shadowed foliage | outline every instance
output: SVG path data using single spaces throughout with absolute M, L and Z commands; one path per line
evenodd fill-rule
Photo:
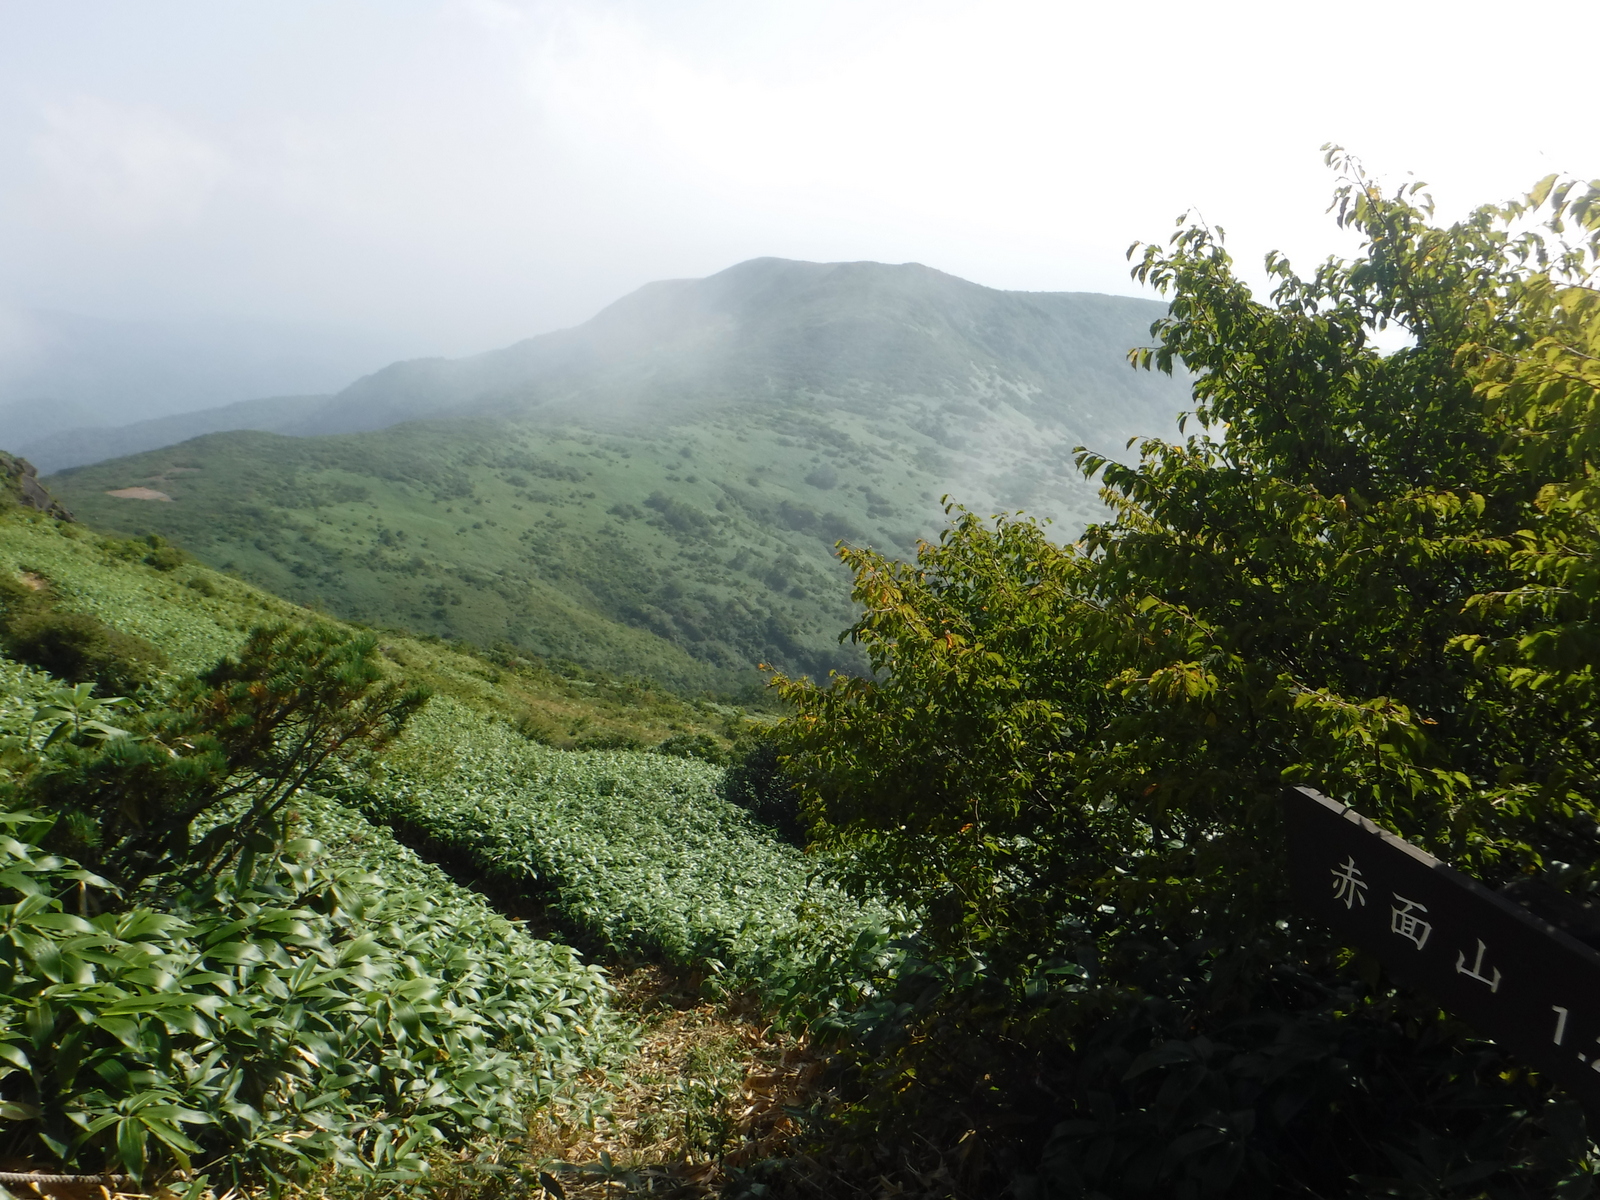
M 1600 244 L 1600 191 L 1546 182 L 1527 200 L 1439 228 L 1415 188 L 1388 197 L 1356 172 L 1336 195 L 1338 220 L 1366 237 L 1362 256 L 1300 276 L 1270 255 L 1271 301 L 1252 298 L 1212 229 L 1184 224 L 1167 246 L 1136 247 L 1135 276 L 1172 296 L 1143 365 L 1193 371 L 1196 432 L 1181 442 L 1144 441 L 1134 467 L 1082 451 L 1114 514 L 1066 547 L 1026 520 L 982 521 L 964 512 L 910 563 L 848 550 L 863 615 L 850 632 L 876 668 L 871 678 L 777 682 L 799 714 L 783 728 L 786 770 L 800 784 L 821 842 L 854 859 L 848 874 L 925 914 L 881 998 L 853 1016 L 845 1044 L 861 1145 L 922 1145 L 931 1162 L 959 1147 L 973 1194 L 1004 1183 L 1027 1196 L 1590 1195 L 1591 1159 L 1577 1104 L 1295 913 L 1290 901 L 1276 798 L 1287 783 L 1310 783 L 1488 883 L 1588 906 L 1600 892 L 1600 745 L 1592 721 L 1599 532 L 1592 495 L 1596 400 L 1593 269 Z M 1392 325 L 1411 343 L 1386 354 L 1372 337 Z

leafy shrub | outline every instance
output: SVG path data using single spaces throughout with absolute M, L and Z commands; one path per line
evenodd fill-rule
M 35 666 L 71 683 L 95 682 L 104 696 L 131 692 L 151 681 L 166 663 L 166 657 L 147 640 L 118 630 L 87 613 L 60 609 L 54 590 L 35 575 L 31 584 L 0 571 L 0 644 L 9 656 Z
M 665 739 L 651 748 L 653 753 L 688 759 L 694 759 L 720 766 L 726 759 L 726 754 L 720 741 L 712 735 L 701 733 L 679 733 Z
M 806 838 L 800 811 L 800 793 L 782 769 L 778 745 L 769 735 L 743 740 L 734 747 L 734 761 L 725 774 L 722 790 L 724 799 L 749 813 L 753 818 L 792 845 L 804 846 Z
M 40 607 L 41 598 L 36 590 L 20 579 L 5 572 L 0 572 L 0 621 L 9 622 L 15 615 Z
M 580 751 L 637 751 L 643 749 L 643 743 L 637 736 L 621 732 L 605 731 L 578 736 L 573 742 L 573 749 Z
M 514 723 L 515 728 L 527 740 L 543 745 L 552 745 L 557 741 L 558 732 L 551 722 L 537 714 L 526 712 L 519 715 Z
M 103 695 L 127 694 L 150 682 L 165 663 L 165 656 L 153 645 L 139 637 L 122 632 L 85 613 L 67 612 L 41 606 L 30 610 L 25 609 L 5 622 L 4 649 L 9 655 L 72 683 L 93 682 Z
M 426 691 L 382 679 L 372 634 L 351 634 L 331 626 L 297 627 L 274 625 L 253 630 L 242 650 L 202 675 L 176 685 L 167 705 L 137 713 L 127 729 L 68 731 L 55 753 L 5 786 L 13 806 L 39 807 L 62 816 L 59 846 L 127 887 L 156 872 L 181 868 L 212 872 L 244 855 L 267 851 L 283 836 L 282 815 L 294 795 L 338 756 L 374 751 L 393 738 L 427 697 Z M 197 822 L 213 822 L 203 839 L 192 841 Z
M 712 521 L 702 512 L 691 505 L 656 490 L 643 503 L 660 514 L 657 520 L 662 526 L 680 534 L 704 537 L 709 535 L 713 528 Z
M 189 561 L 189 556 L 177 547 L 170 544 L 158 534 L 148 534 L 144 540 L 150 551 L 142 556 L 142 562 L 161 571 L 171 571 Z

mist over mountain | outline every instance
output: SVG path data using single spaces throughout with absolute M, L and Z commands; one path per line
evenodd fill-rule
M 49 435 L 82 428 L 116 426 L 268 396 L 332 392 L 400 352 L 395 338 L 323 326 L 220 318 L 190 321 L 119 321 L 41 309 L 0 310 L 0 444 L 26 454 Z
M 1125 358 L 1165 309 L 1158 302 L 1090 294 L 997 292 L 918 265 L 818 264 L 759 258 L 702 280 L 653 283 L 607 308 L 588 323 L 467 359 L 396 362 L 329 398 L 236 407 L 238 419 L 277 420 L 276 432 L 224 432 L 58 474 L 51 483 L 69 506 L 100 526 L 166 535 L 209 561 L 333 612 L 655 676 L 681 686 L 720 686 L 764 661 L 811 673 L 856 664 L 836 636 L 850 620 L 847 579 L 832 553 L 839 540 L 905 554 L 943 525 L 943 495 L 981 511 L 1024 508 L 1072 537 L 1101 510 L 1094 490 L 1072 464 L 1076 445 L 1120 455 L 1131 435 L 1170 435 L 1189 398 L 1185 381 L 1130 369 Z
M 583 325 L 523 340 L 504 349 L 465 358 L 403 360 L 365 377 L 335 395 L 261 399 L 93 432 L 73 430 L 14 443 L 46 472 L 164 445 L 212 432 L 242 428 L 300 436 L 382 429 L 406 420 L 455 412 L 609 428 L 658 427 L 730 407 L 792 404 L 905 409 L 901 415 L 956 451 L 972 451 L 971 435 L 992 422 L 973 421 L 972 403 L 994 414 L 1003 406 L 1047 435 L 1036 447 L 989 445 L 977 458 L 1000 456 L 1013 469 L 970 472 L 949 482 L 971 486 L 987 473 L 997 485 L 981 489 L 998 502 L 1024 503 L 1031 460 L 1066 437 L 1104 446 L 1150 429 L 1185 402 L 1181 385 L 1127 368 L 1123 352 L 1147 339 L 1148 324 L 1163 310 L 1157 302 L 1095 294 L 1006 292 L 987 288 L 917 264 L 810 263 L 768 258 L 748 261 L 705 279 L 655 282 L 618 301 Z
M 1147 339 L 1148 324 L 1164 310 L 1156 302 L 1091 294 L 1002 292 L 916 264 L 812 263 L 767 258 L 748 261 L 705 279 L 657 282 L 633 292 L 584 324 L 471 358 L 397 363 L 349 386 L 303 427 L 306 432 L 350 432 L 451 409 L 570 419 L 597 424 L 676 420 L 718 407 L 828 396 L 844 402 L 907 397 L 1019 401 L 1042 417 L 1098 422 L 1111 399 L 1145 403 L 1168 390 L 1130 372 L 1121 356 L 1127 346 Z

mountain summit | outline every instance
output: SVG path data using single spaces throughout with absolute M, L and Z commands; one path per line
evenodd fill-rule
M 296 598 L 402 625 L 685 682 L 764 661 L 813 672 L 848 663 L 835 638 L 850 616 L 844 577 L 830 554 L 838 539 L 907 553 L 943 524 L 942 495 L 981 510 L 1025 508 L 1073 536 L 1100 507 L 1071 460 L 1077 444 L 1117 455 L 1131 436 L 1169 434 L 1188 397 L 1184 381 L 1130 369 L 1125 358 L 1165 309 L 1154 301 L 1089 294 L 1005 292 L 980 286 L 917 264 L 810 263 L 761 258 L 704 279 L 651 283 L 582 324 L 469 358 L 402 361 L 361 379 L 325 402 L 299 399 L 267 433 L 221 433 L 55 476 L 58 493 L 95 523 L 162 535 Z
M 1130 372 L 1121 357 L 1164 309 L 1150 301 L 1090 294 L 1006 292 L 984 287 L 918 264 L 810 263 L 762 257 L 703 279 L 653 282 L 610 306 L 581 326 L 535 337 L 501 350 L 458 360 L 429 359 L 395 364 L 355 383 L 299 428 L 344 433 L 450 409 L 487 411 L 593 422 L 679 419 L 727 405 L 823 396 L 846 400 L 916 396 L 936 401 L 965 398 L 1018 400 L 1043 414 L 1092 420 L 1107 408 L 1156 399 L 1165 414 L 1173 390 Z

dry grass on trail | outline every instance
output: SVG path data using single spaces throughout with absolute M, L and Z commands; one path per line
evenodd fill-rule
M 735 1170 L 781 1153 L 797 1129 L 784 1107 L 802 1104 L 819 1078 L 822 1064 L 801 1040 L 776 1034 L 748 1007 L 704 1001 L 697 978 L 677 976 L 657 965 L 616 972 L 616 1008 L 635 1015 L 642 1025 L 639 1049 L 606 1077 L 587 1080 L 591 1093 L 586 1109 L 600 1114 L 586 1120 L 575 1110 L 535 1115 L 525 1140 L 477 1147 L 435 1161 L 432 1178 L 405 1188 L 341 1179 L 305 1189 L 300 1200 L 393 1200 L 401 1195 L 436 1200 L 619 1200 L 641 1195 L 669 1200 L 701 1200 L 720 1194 Z
M 639 1052 L 610 1082 L 609 1112 L 590 1128 L 549 1126 L 534 1140 L 532 1157 L 553 1164 L 546 1169 L 571 1200 L 638 1195 L 697 1197 L 716 1195 L 730 1170 L 779 1153 L 795 1127 L 784 1106 L 800 1103 L 822 1068 L 802 1041 L 772 1033 L 752 1010 L 709 1003 L 700 998 L 699 979 L 677 977 L 657 966 L 638 968 L 618 979 L 617 1007 L 638 1014 L 644 1026 Z

